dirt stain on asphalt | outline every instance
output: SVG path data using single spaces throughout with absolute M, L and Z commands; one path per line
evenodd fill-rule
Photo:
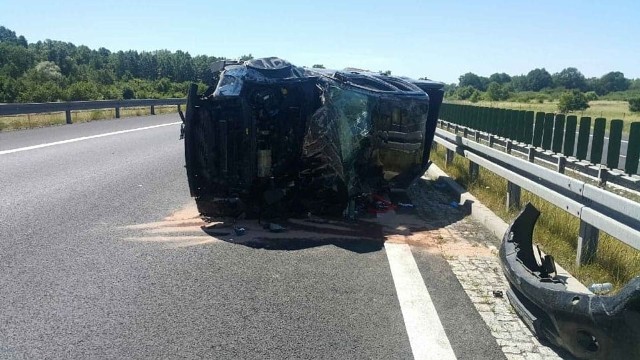
M 200 217 L 195 204 L 189 204 L 164 218 L 162 221 L 130 225 L 123 228 L 127 230 L 133 230 L 141 234 L 137 236 L 124 237 L 124 241 L 143 243 L 154 243 L 161 244 L 166 248 L 176 248 L 202 245 L 220 242 L 220 240 L 210 236 L 203 232 L 202 227 L 206 224 Z
M 232 222 L 212 222 L 206 223 L 200 217 L 195 203 L 189 203 L 160 221 L 126 226 L 125 229 L 140 232 L 140 236 L 130 236 L 123 239 L 127 241 L 160 244 L 165 248 L 175 248 L 204 245 L 225 242 L 259 248 L 279 250 L 294 250 L 330 244 L 355 251 L 362 252 L 377 251 L 382 249 L 384 242 L 403 243 L 422 248 L 433 253 L 439 253 L 445 256 L 491 256 L 493 250 L 484 245 L 465 238 L 448 227 L 440 227 L 421 217 L 413 211 L 397 213 L 393 211 L 368 218 L 355 221 L 339 219 L 289 219 L 276 223 L 287 230 L 282 232 L 272 232 L 265 228 L 265 222 L 257 220 L 236 220 Z M 237 228 L 244 228 L 244 234 L 235 233 Z

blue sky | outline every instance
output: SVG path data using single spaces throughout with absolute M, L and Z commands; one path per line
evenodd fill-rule
M 428 78 L 455 83 L 460 75 L 470 71 L 486 77 L 495 72 L 505 72 L 512 75 L 525 73 L 536 67 L 545 67 L 551 74 L 570 66 L 578 67 L 587 77 L 600 76 L 609 71 L 623 71 L 628 78 L 640 78 L 640 2 L 636 1 L 547 0 L 529 1 L 488 0 L 482 1 L 419 1 L 407 0 L 385 1 L 244 1 L 103 1 L 97 2 L 79 1 L 1 0 L 0 5 L 0 24 L 22 34 L 31 42 L 48 38 L 87 45 L 92 48 L 105 47 L 111 50 L 184 50 L 193 55 L 204 54 L 229 57 L 250 53 L 256 56 L 279 56 L 299 65 L 310 66 L 317 63 L 334 68 L 355 67 L 373 70 L 391 70 L 393 74 Z

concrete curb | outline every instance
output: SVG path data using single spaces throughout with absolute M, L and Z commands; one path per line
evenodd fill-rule
M 445 183 L 459 198 L 459 204 L 467 207 L 472 218 L 484 225 L 489 230 L 501 241 L 508 228 L 508 224 L 481 203 L 465 189 L 457 183 L 438 167 L 434 164 L 431 164 L 424 176 L 433 180 L 438 180 Z

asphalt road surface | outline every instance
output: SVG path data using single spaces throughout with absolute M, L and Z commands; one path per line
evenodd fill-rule
M 295 246 L 295 238 L 282 247 L 257 246 L 218 240 L 200 230 L 189 194 L 184 167 L 183 144 L 180 140 L 177 114 L 94 122 L 0 134 L 0 358 L 233 358 L 264 359 L 269 358 L 500 359 L 505 357 L 442 256 L 407 244 L 358 241 L 341 243 L 317 241 L 311 245 Z

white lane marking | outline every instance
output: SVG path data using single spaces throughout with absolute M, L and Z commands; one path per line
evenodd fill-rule
M 418 268 L 409 246 L 410 245 L 386 242 L 384 245 L 402 312 L 414 359 L 436 359 L 441 360 L 456 359 L 455 355 Z
M 173 122 L 169 123 L 144 127 L 125 130 L 95 135 L 83 137 L 76 138 L 54 142 L 13 149 L 0 151 L 0 155 L 9 154 L 24 151 L 32 150 L 52 146 L 70 143 L 92 139 L 121 134 L 132 132 L 145 130 L 167 126 L 179 124 L 183 122 Z

